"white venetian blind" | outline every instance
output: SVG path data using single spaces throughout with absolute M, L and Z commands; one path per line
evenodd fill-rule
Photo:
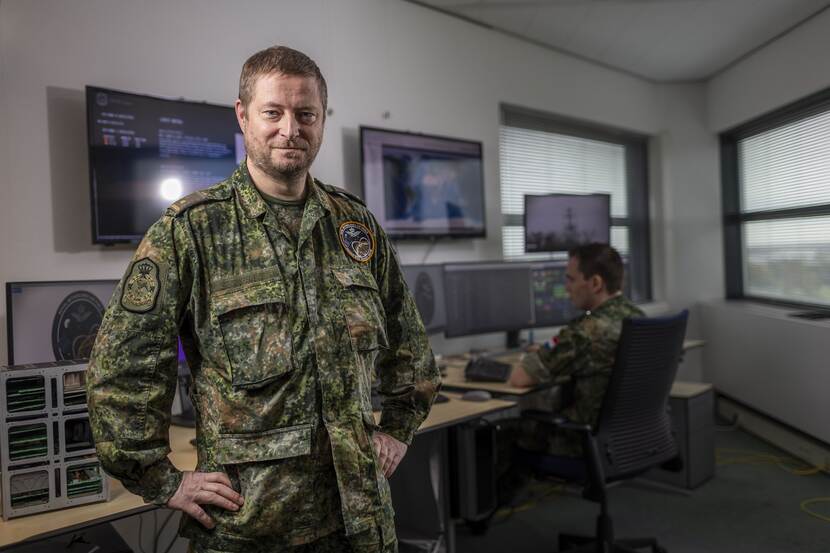
M 626 148 L 619 144 L 551 132 L 501 125 L 500 130 L 500 161 L 501 207 L 503 222 L 503 254 L 505 259 L 549 257 L 549 254 L 525 254 L 524 249 L 524 196 L 530 194 L 571 193 L 579 194 L 606 193 L 611 195 L 611 218 L 627 219 L 629 215 L 627 201 L 626 162 Z M 611 244 L 625 256 L 629 250 L 628 227 L 615 225 L 611 230 Z
M 816 304 L 830 305 L 830 216 L 815 213 L 815 207 L 830 205 L 830 111 L 825 111 L 739 140 L 737 144 L 738 178 L 741 214 L 756 214 L 753 218 L 741 224 L 743 275 L 743 287 L 745 295 Z M 768 217 L 762 211 L 790 210 L 784 218 L 779 214 Z

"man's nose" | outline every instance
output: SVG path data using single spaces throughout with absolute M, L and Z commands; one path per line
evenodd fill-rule
M 280 122 L 280 134 L 285 137 L 291 139 L 296 138 L 299 134 L 299 124 L 293 116 L 282 117 L 282 119 Z

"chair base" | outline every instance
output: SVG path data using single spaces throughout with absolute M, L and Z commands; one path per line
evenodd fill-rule
M 559 534 L 559 551 L 562 553 L 639 553 L 639 550 L 647 548 L 653 553 L 669 553 L 653 538 L 641 538 L 619 539 L 614 540 L 610 543 L 602 543 L 594 537 L 582 536 L 567 534 Z

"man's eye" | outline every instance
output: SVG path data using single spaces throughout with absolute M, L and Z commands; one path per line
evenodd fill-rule
M 264 110 L 264 115 L 269 118 L 279 117 L 279 112 L 275 110 L 266 110 L 265 112 Z
M 316 119 L 316 114 L 312 112 L 304 112 L 300 114 L 300 116 L 301 120 L 305 123 L 313 123 Z

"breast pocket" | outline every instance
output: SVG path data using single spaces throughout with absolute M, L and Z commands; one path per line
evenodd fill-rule
M 333 269 L 333 274 L 341 286 L 341 302 L 353 348 L 359 352 L 366 352 L 388 348 L 388 343 L 385 320 L 385 313 L 379 292 L 378 286 L 371 272 L 366 268 L 358 266 Z
M 293 369 L 289 309 L 283 284 L 275 279 L 219 291 L 211 296 L 211 308 L 218 321 L 222 336 L 224 349 L 227 354 L 233 388 L 255 388 L 263 386 Z

